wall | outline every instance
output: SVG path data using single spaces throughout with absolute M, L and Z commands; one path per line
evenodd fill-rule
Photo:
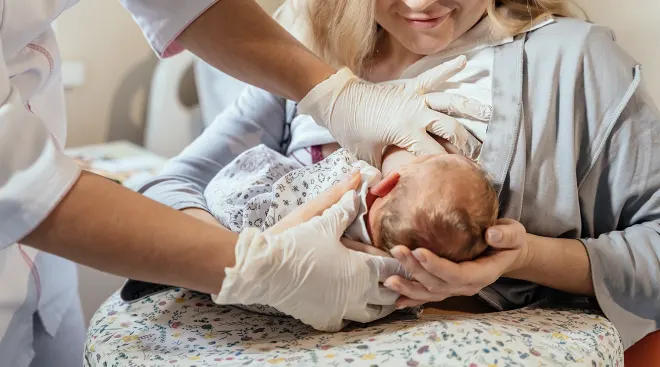
M 277 9 L 282 2 L 283 4 L 283 0 L 257 0 L 257 1 L 267 12 L 272 13 Z
M 67 91 L 66 98 L 69 126 L 68 145 L 73 146 L 103 142 L 111 135 L 132 139 L 141 138 L 141 125 L 143 118 L 146 89 L 139 95 L 139 85 L 148 86 L 156 59 L 131 16 L 118 1 L 82 1 L 60 17 L 57 24 L 57 35 L 64 61 L 80 62 L 84 65 L 86 77 L 85 83 L 81 87 Z M 124 127 L 123 135 L 115 131 L 119 127 Z
M 638 61 L 642 64 L 642 70 L 646 86 L 657 104 L 660 105 L 660 0 L 629 0 L 625 1 L 615 0 L 577 0 L 576 2 L 585 10 L 590 20 L 596 23 L 606 25 L 614 30 L 617 37 L 617 42 Z

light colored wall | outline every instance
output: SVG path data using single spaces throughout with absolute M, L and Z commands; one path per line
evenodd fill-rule
M 608 26 L 613 29 L 617 37 L 617 42 L 638 61 L 642 64 L 642 70 L 646 86 L 657 104 L 660 105 L 660 0 L 577 0 L 578 4 L 583 7 L 591 21 Z
M 57 35 L 64 61 L 81 62 L 85 68 L 86 80 L 84 85 L 66 92 L 66 100 L 69 126 L 68 145 L 75 146 L 106 141 L 111 133 L 122 135 L 112 130 L 124 126 L 124 135 L 128 138 L 134 138 L 136 133 L 141 131 L 141 125 L 143 120 L 145 92 L 140 96 L 136 88 L 127 91 L 127 85 L 141 81 L 144 86 L 148 86 L 151 69 L 142 65 L 155 65 L 155 58 L 137 25 L 129 14 L 118 1 L 82 1 L 58 18 Z M 131 92 L 135 92 L 135 98 L 126 98 Z
M 277 8 L 281 4 L 282 4 L 284 0 L 257 0 L 258 3 L 268 12 L 272 14 Z
M 69 125 L 68 146 L 76 146 L 103 142 L 108 140 L 125 139 L 141 142 L 145 116 L 145 104 L 152 72 L 157 60 L 129 13 L 124 9 L 118 1 L 81 1 L 57 20 L 57 35 L 64 61 L 80 62 L 85 66 L 86 80 L 84 86 L 67 91 L 66 98 Z M 257 0 L 270 14 L 281 4 L 283 0 Z

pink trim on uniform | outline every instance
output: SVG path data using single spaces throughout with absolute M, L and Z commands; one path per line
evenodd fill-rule
M 312 157 L 312 164 L 315 164 L 319 162 L 324 159 L 323 153 L 322 150 L 322 145 L 315 145 L 311 147 L 311 151 L 310 153 Z
M 50 73 L 51 75 L 55 67 L 55 63 L 53 58 L 50 52 L 43 47 L 39 45 L 31 43 L 30 42 L 27 46 L 28 48 L 40 53 L 46 58 L 49 64 Z
M 292 157 L 299 163 L 303 166 L 306 166 L 301 160 L 297 158 L 295 152 L 293 152 L 290 156 Z
M 184 46 L 183 48 L 175 39 L 168 43 L 165 49 L 161 55 L 162 58 L 166 58 L 177 55 L 185 50 Z
M 28 267 L 29 267 L 34 279 L 37 293 L 37 302 L 40 298 L 41 294 L 41 286 L 40 275 L 38 270 L 33 261 L 25 251 L 22 245 L 19 244 L 18 247 L 21 254 Z
M 200 16 L 212 6 L 218 2 L 215 1 L 201 11 L 194 17 L 186 23 L 184 27 L 177 33 L 174 36 L 170 41 L 166 43 L 164 50 L 160 56 L 164 58 L 170 57 L 180 53 L 186 49 L 175 40 L 181 35 L 181 33 L 185 30 Z

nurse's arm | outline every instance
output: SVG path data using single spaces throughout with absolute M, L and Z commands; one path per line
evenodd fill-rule
M 313 88 L 337 71 L 318 58 L 279 25 L 253 0 L 230 0 L 162 1 L 156 7 L 153 1 L 143 0 L 122 0 L 123 5 L 130 11 L 154 49 L 162 57 L 170 56 L 184 49 L 188 49 L 211 65 L 241 80 L 284 97 L 299 101 Z
M 234 265 L 234 251 L 237 235 L 221 228 L 208 224 L 148 199 L 104 178 L 88 173 L 81 173 L 75 162 L 64 154 L 42 120 L 29 109 L 9 73 L 0 39 L 0 251 L 17 242 L 118 275 L 157 283 L 177 285 L 211 293 L 219 290 L 224 278 L 224 268 Z
M 209 293 L 218 293 L 225 275 L 224 268 L 234 266 L 234 248 L 238 235 L 218 226 L 209 224 L 151 200 L 99 176 L 83 172 L 70 190 L 42 223 L 20 242 L 94 268 L 125 277 L 161 284 L 169 284 Z
M 243 92 L 235 103 L 220 113 L 208 127 L 204 129 L 203 133 L 174 158 L 170 159 L 159 174 L 144 182 L 135 190 L 151 199 L 178 210 L 200 213 L 192 208 L 209 212 L 204 193 L 209 183 L 219 171 L 243 152 L 260 144 L 282 153 L 281 148 L 286 117 L 285 100 L 258 88 L 249 86 Z M 202 215 L 207 221 L 211 215 Z

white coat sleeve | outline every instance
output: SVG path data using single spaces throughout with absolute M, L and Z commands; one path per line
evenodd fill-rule
M 27 108 L 18 90 L 11 82 L 4 56 L 2 44 L 0 44 L 0 250 L 18 241 L 27 235 L 43 221 L 78 178 L 79 169 L 75 162 L 66 156 L 60 151 L 45 124 Z
M 207 9 L 218 0 L 120 0 L 124 6 L 132 15 L 134 19 L 142 30 L 149 43 L 159 57 L 168 57 L 183 51 L 183 48 L 174 41 L 182 31 Z

